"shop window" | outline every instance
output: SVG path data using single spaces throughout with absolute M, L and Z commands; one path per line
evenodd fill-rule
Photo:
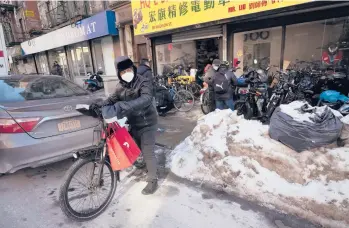
M 156 56 L 158 75 L 166 75 L 170 73 L 177 73 L 182 75 L 185 74 L 189 74 L 187 68 L 191 66 L 191 67 L 196 68 L 196 46 L 195 41 L 189 41 L 191 42 L 179 43 L 162 44 L 156 46 Z
M 50 71 L 46 54 L 47 53 L 44 52 L 36 54 L 35 58 L 36 60 L 36 64 L 38 69 L 38 73 L 41 74 L 46 74 L 46 75 L 50 74 Z
M 94 64 L 96 71 L 100 70 L 104 72 L 105 72 L 103 56 L 101 41 L 101 39 L 97 39 L 92 41 L 93 57 Z
M 275 27 L 273 28 L 268 28 L 260 30 L 255 30 L 246 32 L 236 33 L 234 35 L 234 43 L 233 47 L 234 55 L 234 59 L 240 61 L 240 67 L 245 69 L 249 67 L 267 69 L 268 66 L 273 66 L 277 67 L 280 63 L 281 51 L 282 27 Z M 242 74 L 242 68 L 238 73 Z
M 333 65 L 340 68 L 348 64 L 349 52 L 348 53 L 349 36 L 348 32 L 349 24 L 349 17 L 342 18 L 337 18 L 300 24 L 290 25 L 286 27 L 285 53 L 284 56 L 284 67 L 291 67 L 305 64 L 306 65 L 318 66 L 323 65 Z M 299 62 L 304 61 L 306 62 Z
M 81 43 L 80 43 L 68 46 L 68 59 L 71 66 L 71 67 L 70 71 L 72 75 L 77 76 L 86 76 L 87 73 L 92 73 L 93 71 L 91 56 L 90 50 L 89 49 L 88 42 L 83 42 Z
M 59 48 L 51 50 L 48 51 L 49 64 L 50 73 L 55 74 L 56 74 L 69 78 L 69 72 L 65 52 L 63 47 Z M 57 62 L 59 66 L 54 66 L 54 63 Z

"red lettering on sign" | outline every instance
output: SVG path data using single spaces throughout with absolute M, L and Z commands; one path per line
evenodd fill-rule
M 239 5 L 239 10 L 242 11 L 240 10 L 245 10 L 246 8 L 246 4 L 241 4 L 243 5 Z
M 0 57 L 4 57 L 4 52 L 0 50 Z
M 140 0 L 141 9 L 142 8 L 150 8 L 150 0 Z
M 229 7 L 228 10 L 229 13 L 231 13 L 236 11 L 235 6 L 231 7 Z
M 158 5 L 158 1 L 156 0 L 154 0 L 154 5 Z
M 262 7 L 267 6 L 267 1 L 265 0 L 261 1 L 258 1 L 250 3 L 249 4 L 249 9 L 254 9 Z

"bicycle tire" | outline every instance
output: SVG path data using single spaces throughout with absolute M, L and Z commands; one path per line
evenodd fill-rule
M 193 94 L 195 98 L 199 98 L 201 94 L 200 93 L 200 92 L 202 88 L 201 86 L 195 83 L 191 85 L 190 84 L 190 89 L 191 91 L 189 92 L 193 93 Z
M 204 115 L 206 115 L 211 112 L 210 101 L 209 92 L 206 90 L 202 96 L 203 96 L 202 99 L 201 109 Z
M 87 221 L 93 219 L 97 217 L 104 212 L 112 200 L 114 196 L 116 190 L 117 184 L 116 176 L 109 163 L 109 162 L 105 161 L 104 165 L 107 167 L 111 175 L 111 189 L 105 201 L 102 205 L 95 210 L 91 212 L 87 213 L 80 213 L 73 210 L 70 205 L 68 201 L 68 188 L 70 183 L 74 176 L 80 168 L 87 164 L 91 162 L 95 162 L 97 158 L 89 157 L 91 158 L 80 159 L 73 164 L 67 171 L 64 177 L 64 181 L 60 188 L 59 197 L 59 201 L 61 209 L 67 217 L 73 220 L 78 221 Z
M 178 111 L 183 112 L 187 112 L 191 110 L 194 106 L 195 100 L 194 95 L 190 92 L 186 90 L 180 90 L 176 92 L 173 98 L 174 102 L 174 106 Z M 185 105 L 183 104 L 189 104 L 188 107 L 189 108 L 181 108 Z

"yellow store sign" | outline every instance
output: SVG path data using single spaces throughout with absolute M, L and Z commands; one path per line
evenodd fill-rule
M 296 5 L 312 1 L 310 0 L 263 0 L 259 1 L 245 0 L 195 0 L 191 1 L 187 0 L 132 0 L 133 21 L 136 35 L 142 35 L 167 30 L 191 25 L 213 21 L 250 14 L 270 10 Z

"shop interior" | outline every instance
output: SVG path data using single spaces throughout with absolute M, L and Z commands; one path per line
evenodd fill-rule
M 182 75 L 186 75 L 197 76 L 195 74 L 202 75 L 205 67 L 209 62 L 210 58 L 212 59 L 219 58 L 220 54 L 220 45 L 221 39 L 215 38 L 207 39 L 189 41 L 177 43 L 172 43 L 157 45 L 155 48 L 156 53 L 157 73 L 164 76 L 171 74 Z
M 233 46 L 233 56 L 234 60 L 239 60 L 241 69 L 237 73 L 242 75 L 243 68 L 250 67 L 256 67 L 265 69 L 269 66 L 273 69 L 280 68 L 281 61 L 284 69 L 290 68 L 301 61 L 321 65 L 335 65 L 337 69 L 342 68 L 346 68 L 348 64 L 349 52 L 349 35 L 348 31 L 349 27 L 349 17 L 342 17 L 290 25 L 286 25 L 286 31 L 283 56 L 281 56 L 282 42 L 282 26 L 244 32 L 234 33 Z M 336 50 L 333 54 L 328 52 L 331 45 Z M 328 55 L 332 56 L 329 61 L 325 60 Z

